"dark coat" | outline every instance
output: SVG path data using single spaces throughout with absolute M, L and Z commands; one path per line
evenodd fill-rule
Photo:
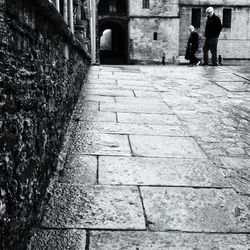
M 197 32 L 195 31 L 194 31 L 190 33 L 188 40 L 185 56 L 185 59 L 188 60 L 190 59 L 192 55 L 194 55 L 197 50 L 198 50 L 199 40 L 199 36 Z
M 207 20 L 205 30 L 205 36 L 206 38 L 210 38 L 219 37 L 219 35 L 222 29 L 222 26 L 220 18 L 214 14 L 212 16 L 207 18 Z
M 188 47 L 194 49 L 192 50 L 196 50 L 198 49 L 199 41 L 199 37 L 197 32 L 196 31 L 192 31 L 194 32 L 191 32 L 189 37 L 188 39 L 188 43 L 187 45 Z

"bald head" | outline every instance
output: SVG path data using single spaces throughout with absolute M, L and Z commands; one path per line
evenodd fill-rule
M 213 7 L 208 7 L 206 10 L 207 15 L 210 17 L 214 14 L 214 10 Z

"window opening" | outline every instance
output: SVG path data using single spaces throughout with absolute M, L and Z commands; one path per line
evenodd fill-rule
M 232 9 L 230 9 L 224 8 L 223 11 L 223 22 L 222 26 L 225 28 L 231 28 L 231 21 L 232 13 Z
M 158 34 L 159 33 L 155 32 L 153 34 L 153 40 L 158 40 Z
M 149 9 L 149 0 L 142 0 L 142 8 L 145 9 Z
M 196 28 L 200 28 L 201 20 L 201 8 L 193 8 L 192 11 L 192 19 L 191 24 Z
M 113 13 L 116 12 L 117 12 L 116 0 L 110 0 L 109 8 L 109 12 Z

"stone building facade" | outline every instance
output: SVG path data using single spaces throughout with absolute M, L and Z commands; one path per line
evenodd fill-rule
M 96 5 L 91 9 L 93 22 L 90 29 L 95 31 L 92 35 L 92 57 L 94 62 L 109 63 L 160 63 L 162 54 L 166 52 L 166 61 L 173 62 L 179 57 L 184 56 L 188 34 L 189 36 L 188 27 L 191 23 L 196 27 L 200 35 L 200 43 L 199 56 L 202 57 L 202 49 L 204 38 L 203 34 L 205 29 L 206 17 L 205 9 L 209 6 L 213 6 L 217 15 L 221 18 L 223 25 L 223 29 L 219 38 L 218 51 L 226 61 L 229 60 L 234 63 L 250 61 L 250 4 L 248 0 L 146 0 L 96 0 Z M 101 39 L 105 30 L 110 30 L 111 42 L 114 49 L 107 51 L 101 47 Z M 121 5 L 126 7 L 126 11 L 119 12 Z M 103 6 L 107 6 L 105 14 L 103 14 Z M 116 47 L 117 43 L 120 46 Z

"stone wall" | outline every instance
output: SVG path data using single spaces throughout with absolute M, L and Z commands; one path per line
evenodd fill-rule
M 161 57 L 164 51 L 166 54 L 166 61 L 172 62 L 179 53 L 179 4 L 178 6 L 179 0 L 151 0 L 150 3 L 149 9 L 142 9 L 142 0 L 130 0 L 129 3 L 130 8 L 129 11 L 129 27 L 130 49 L 130 61 L 133 63 L 161 63 Z M 157 40 L 154 40 L 154 33 L 157 33 Z
M 174 17 L 178 16 L 179 10 L 179 0 L 150 0 L 150 4 L 149 9 L 143 9 L 142 6 L 142 0 L 129 0 L 129 15 L 132 16 L 151 16 Z
M 51 3 L 46 0 L 16 0 L 8 1 L 0 0 L 0 199 L 1 249 L 22 249 L 29 234 L 29 229 L 39 221 L 42 204 L 50 178 L 56 170 L 58 154 L 61 148 L 65 131 L 69 122 L 70 115 L 77 100 L 79 91 L 84 81 L 89 63 L 88 53 L 81 47 L 81 43 L 74 39 L 67 26 Z M 64 53 L 65 44 L 69 45 L 69 60 L 65 60 Z
M 250 19 L 250 6 L 234 6 L 243 1 L 235 1 L 234 4 L 225 4 L 224 7 L 228 7 L 232 8 L 232 17 L 231 28 L 223 28 L 219 38 L 218 49 L 218 54 L 221 54 L 224 59 L 234 59 L 238 60 L 243 59 L 250 59 L 250 25 L 249 27 Z M 180 5 L 180 41 L 179 45 L 180 55 L 184 55 L 187 41 L 189 34 L 188 27 L 191 23 L 192 13 L 192 6 L 188 6 L 186 2 L 184 6 Z M 198 4 L 194 7 L 200 7 L 202 10 L 201 22 L 201 26 L 198 31 L 200 35 L 200 58 L 202 55 L 202 47 L 205 39 L 204 34 L 206 19 L 205 9 L 209 6 L 207 5 L 198 5 Z M 214 7 L 216 13 L 222 20 L 223 16 L 223 7 L 216 5 Z M 194 0 L 193 4 L 197 2 Z M 219 4 L 220 0 L 216 3 Z
M 179 52 L 179 34 L 178 30 L 179 24 L 179 18 L 173 18 L 170 19 L 166 18 L 131 18 L 129 24 L 130 39 L 132 39 L 130 45 L 130 61 L 135 62 L 147 64 L 148 63 L 161 63 L 161 57 L 164 52 L 166 53 L 166 61 L 171 62 L 178 56 Z M 153 40 L 155 31 L 157 34 L 157 40 Z

